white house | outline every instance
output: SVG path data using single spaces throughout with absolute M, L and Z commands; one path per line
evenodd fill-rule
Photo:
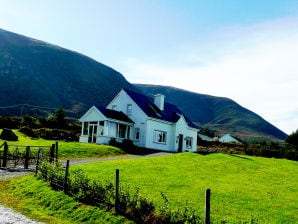
M 219 142 L 228 143 L 242 143 L 241 140 L 229 134 L 227 134 L 223 136 L 218 139 Z
M 82 124 L 82 129 L 80 138 L 80 142 L 88 142 L 102 144 L 108 144 L 111 138 L 113 138 L 120 142 L 126 139 L 132 140 L 135 145 L 141 147 L 165 151 L 172 151 L 176 152 L 189 151 L 196 151 L 198 129 L 175 105 L 165 102 L 165 96 L 160 94 L 155 95 L 154 99 L 146 96 L 123 88 L 114 99 L 104 108 L 91 107 L 79 120 Z

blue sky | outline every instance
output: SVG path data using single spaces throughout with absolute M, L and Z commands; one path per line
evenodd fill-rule
M 288 0 L 144 0 L 42 0 L 0 0 L 0 28 L 42 40 L 82 53 L 119 71 L 131 82 L 167 85 L 205 94 L 228 97 L 258 114 L 287 133 L 295 131 L 298 127 L 298 106 L 297 93 L 298 79 L 296 61 L 298 57 L 298 0 Z

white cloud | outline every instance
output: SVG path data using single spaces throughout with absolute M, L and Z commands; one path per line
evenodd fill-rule
M 226 96 L 236 101 L 240 104 L 257 113 L 267 120 L 288 133 L 290 133 L 298 128 L 297 115 L 298 101 L 297 101 L 298 73 L 297 67 L 298 49 L 298 18 L 288 18 L 255 25 L 250 27 L 224 29 L 220 31 L 203 43 L 193 44 L 187 47 L 184 52 L 185 58 L 198 61 L 196 66 L 193 62 L 192 66 L 176 63 L 170 66 L 157 63 L 148 63 L 135 59 L 130 59 L 123 61 L 122 70 L 129 81 L 137 83 L 148 83 L 173 86 L 197 92 L 220 96 Z

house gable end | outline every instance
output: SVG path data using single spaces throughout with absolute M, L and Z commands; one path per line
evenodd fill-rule
M 93 106 L 78 120 L 81 122 L 89 121 L 106 120 L 106 117 L 102 114 L 104 113 L 101 113 L 99 109 L 98 109 L 94 106 Z

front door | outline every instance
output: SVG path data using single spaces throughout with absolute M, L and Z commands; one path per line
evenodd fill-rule
M 88 142 L 91 143 L 96 143 L 97 133 L 97 126 L 99 125 L 95 124 L 90 124 L 89 127 L 89 135 Z
M 178 140 L 179 138 L 178 143 L 178 152 L 182 152 L 183 146 L 183 135 L 181 134 L 179 134 L 179 136 Z

